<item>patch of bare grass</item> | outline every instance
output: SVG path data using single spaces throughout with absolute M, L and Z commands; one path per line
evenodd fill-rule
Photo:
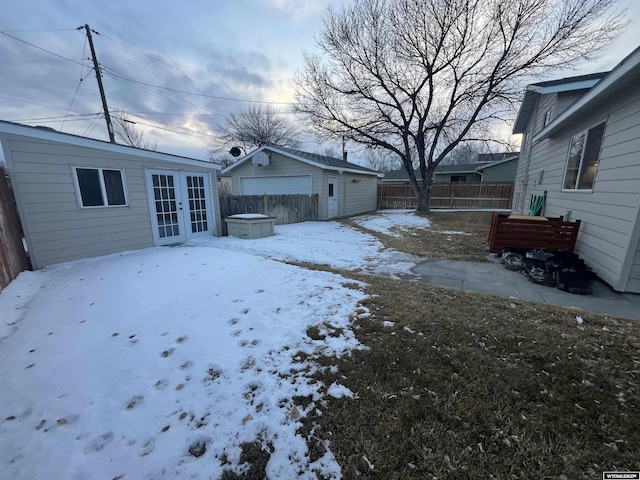
M 431 228 L 425 229 L 411 229 L 400 237 L 385 234 L 367 229 L 350 220 L 343 220 L 346 224 L 372 235 L 379 239 L 385 246 L 389 248 L 423 257 L 442 258 L 457 260 L 480 261 L 487 261 L 488 249 L 487 242 L 490 228 L 491 212 L 432 212 L 424 215 L 432 224 Z M 454 234 L 445 232 L 464 232 L 464 234 Z
M 574 310 L 446 289 L 388 278 L 350 275 L 367 283 L 369 317 L 355 320 L 356 336 L 370 349 L 354 352 L 349 357 L 320 359 L 321 364 L 338 365 L 337 374 L 327 369 L 317 377 L 328 385 L 336 381 L 354 391 L 355 398 L 327 399 L 318 415 L 307 417 L 302 432 L 307 434 L 310 451 L 322 455 L 322 439 L 331 441 L 331 448 L 343 470 L 343 478 L 427 479 L 431 478 L 562 479 L 598 479 L 605 470 L 640 470 L 640 389 L 639 323 L 589 314 L 582 325 L 577 323 Z

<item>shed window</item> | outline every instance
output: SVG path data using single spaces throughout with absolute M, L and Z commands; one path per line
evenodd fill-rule
M 93 207 L 122 206 L 127 205 L 127 201 L 125 192 L 123 172 L 121 170 L 96 168 L 75 168 L 78 187 L 81 199 L 81 203 L 83 207 Z
M 590 190 L 593 186 L 597 170 L 601 146 L 605 128 L 605 121 L 586 131 L 581 132 L 573 136 L 570 143 L 563 188 L 569 190 Z

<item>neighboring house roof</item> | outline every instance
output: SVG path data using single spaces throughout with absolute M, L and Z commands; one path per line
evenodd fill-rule
M 332 157 L 298 150 L 289 148 L 271 145 L 264 145 L 251 152 L 231 165 L 223 169 L 223 173 L 230 173 L 235 169 L 248 161 L 257 153 L 264 150 L 268 150 L 300 161 L 307 164 L 327 170 L 338 171 L 342 171 L 352 173 L 357 173 L 370 175 L 383 176 L 383 174 L 365 167 L 340 159 Z
M 7 121 L 0 120 L 0 133 L 19 135 L 49 141 L 53 141 L 83 147 L 91 148 L 118 153 L 150 158 L 156 160 L 162 160 L 182 163 L 186 165 L 192 165 L 201 167 L 206 166 L 212 169 L 220 170 L 220 166 L 203 160 L 133 147 L 61 132 L 48 128 L 35 127 Z
M 497 156 L 504 156 L 508 157 L 498 161 L 487 163 L 455 164 L 451 165 L 437 165 L 435 172 L 437 174 L 452 174 L 475 173 L 479 173 L 487 168 L 496 166 L 519 158 L 519 152 L 515 152 L 511 153 L 493 154 Z M 409 177 L 406 169 L 390 170 L 384 176 L 384 180 L 391 181 L 408 181 Z M 420 170 L 414 170 L 416 177 L 420 178 Z
M 636 89 L 640 83 L 640 47 L 638 47 L 586 93 L 576 101 L 538 133 L 535 139 L 541 139 L 546 138 L 578 116 L 599 105 L 616 95 L 628 95 L 629 89 Z
M 514 152 L 513 154 L 509 154 L 510 156 L 501 160 L 486 164 L 479 166 L 476 170 L 480 172 L 484 171 L 485 169 L 490 168 L 509 162 L 520 159 L 519 158 L 519 152 Z
M 541 94 L 546 94 L 579 90 L 586 90 L 591 88 L 599 82 L 603 78 L 610 72 L 600 72 L 592 74 L 576 76 L 531 84 L 527 86 L 524 97 L 514 124 L 513 131 L 514 134 L 519 134 L 524 132 L 527 123 L 531 115 L 535 110 L 538 98 Z
M 511 159 L 515 156 L 518 156 L 520 152 L 516 151 L 517 152 L 511 152 L 489 153 L 479 153 L 477 157 L 477 163 L 493 163 L 507 159 Z
M 470 173 L 476 173 L 476 170 L 479 165 L 478 163 L 470 163 L 466 164 L 449 164 L 445 165 L 441 164 L 435 168 L 435 174 L 447 174 Z

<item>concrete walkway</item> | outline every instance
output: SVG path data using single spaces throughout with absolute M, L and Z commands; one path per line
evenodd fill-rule
M 429 259 L 418 262 L 411 270 L 422 282 L 434 285 L 525 300 L 566 307 L 574 307 L 589 312 L 636 319 L 640 319 L 640 294 L 623 294 L 614 291 L 606 284 L 598 280 L 594 282 L 592 295 L 578 295 L 565 292 L 555 288 L 532 283 L 520 272 L 509 271 L 501 263 L 480 263 L 439 259 Z

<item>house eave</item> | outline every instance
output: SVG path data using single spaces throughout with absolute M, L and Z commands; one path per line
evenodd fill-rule
M 630 81 L 636 82 L 640 76 L 640 47 L 638 47 L 615 67 L 612 71 L 587 93 L 575 102 L 534 137 L 534 141 L 545 139 L 550 137 L 577 116 L 589 108 L 597 102 L 606 99 L 618 87 Z
M 590 78 L 580 78 L 573 80 L 569 77 L 565 82 L 549 85 L 543 85 L 550 82 L 542 82 L 538 84 L 531 84 L 527 86 L 524 97 L 519 110 L 512 132 L 514 134 L 523 134 L 530 117 L 534 110 L 539 96 L 547 94 L 589 89 L 595 86 L 599 82 L 602 77 L 596 76 L 601 74 L 597 74 Z

